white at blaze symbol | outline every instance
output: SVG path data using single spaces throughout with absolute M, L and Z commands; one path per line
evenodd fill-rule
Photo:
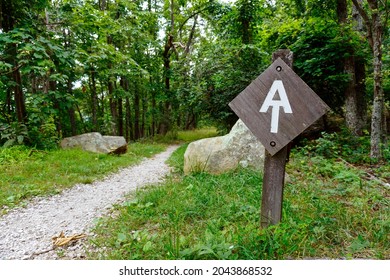
M 282 80 L 275 80 L 272 85 L 259 112 L 264 113 L 268 111 L 269 107 L 272 107 L 271 129 L 271 133 L 278 133 L 279 115 L 279 111 L 280 107 L 283 107 L 285 113 L 292 113 L 292 111 Z M 279 94 L 280 100 L 273 100 L 277 91 Z

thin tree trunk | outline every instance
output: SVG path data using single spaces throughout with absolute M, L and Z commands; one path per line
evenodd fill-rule
M 123 122 L 123 102 L 122 98 L 118 98 L 117 104 L 118 103 L 117 107 L 118 111 L 118 134 L 119 136 L 123 136 L 124 135 Z
M 157 111 L 156 102 L 156 95 L 154 90 L 153 89 L 151 99 L 152 97 L 151 104 L 152 107 L 151 112 L 151 119 L 152 117 L 151 126 L 151 134 L 154 138 L 155 134 L 156 124 L 156 109 Z M 150 78 L 150 82 L 152 82 L 152 78 Z
M 345 91 L 345 121 L 347 126 L 352 134 L 358 136 L 363 134 L 364 125 L 365 125 L 363 114 L 365 113 L 361 105 L 365 101 L 359 99 L 365 98 L 360 94 L 360 81 L 356 80 L 361 76 L 356 75 L 356 71 L 360 69 L 357 68 L 356 58 L 354 54 L 354 50 L 351 50 L 350 56 L 344 59 L 344 71 L 350 78 L 349 82 Z M 348 11 L 347 6 L 347 0 L 337 0 L 337 9 L 338 21 L 341 26 L 347 24 Z
M 184 53 L 184 57 L 185 57 L 190 53 L 190 49 L 193 42 L 193 39 L 195 34 L 197 22 L 198 15 L 195 15 L 194 18 L 194 22 L 189 36 Z
M 127 97 L 125 102 L 125 106 L 126 114 L 125 112 L 126 118 L 125 116 L 126 128 L 126 139 L 127 141 L 134 140 L 132 125 L 131 120 L 131 112 L 130 101 L 128 97 Z
M 108 92 L 110 109 L 111 117 L 112 118 L 111 131 L 112 135 L 117 135 L 117 126 L 118 116 L 117 103 L 114 97 L 114 87 L 113 82 L 109 80 L 108 83 Z
M 53 105 L 54 109 L 56 109 L 57 113 L 54 117 L 57 131 L 58 137 L 62 137 L 62 122 L 60 116 L 61 110 L 59 102 L 56 97 L 52 95 Z M 52 80 L 48 80 L 50 79 L 50 74 L 48 78 L 47 76 L 48 82 L 48 90 L 51 92 L 55 92 L 57 89 L 57 82 Z M 52 73 L 55 71 L 52 69 L 50 69 L 50 73 Z
M 385 12 L 379 10 L 380 6 L 384 3 L 374 0 L 367 0 L 370 12 L 367 12 L 362 5 L 362 1 L 356 0 L 352 0 L 352 1 L 363 20 L 366 26 L 367 32 L 367 36 L 373 55 L 374 81 L 374 94 L 372 111 L 371 122 L 371 147 L 370 156 L 374 159 L 381 159 L 382 157 L 381 145 L 384 138 L 383 134 L 384 120 L 383 116 L 384 110 L 384 99 L 382 79 L 382 47 L 384 31 L 384 24 L 382 20 L 386 19 Z M 382 8 L 387 9 L 387 7 L 383 7 Z
M 6 106 L 7 118 L 8 120 L 10 115 L 11 117 L 12 109 L 12 96 L 11 91 L 8 87 L 6 94 Z
M 95 71 L 93 65 L 90 74 L 90 81 L 91 95 L 92 123 L 93 129 L 94 131 L 98 131 L 98 121 L 97 117 L 98 105 L 98 99 L 96 86 Z
M 170 64 L 172 49 L 174 49 L 174 45 L 173 43 L 175 27 L 174 10 L 174 0 L 170 0 L 170 32 L 168 35 L 164 48 L 163 57 L 164 71 L 164 75 L 165 91 L 166 97 L 165 108 L 163 108 L 163 118 L 159 125 L 159 133 L 163 134 L 165 135 L 168 131 L 170 127 L 171 120 L 172 98 L 170 88 L 170 75 L 171 68 Z
M 373 61 L 374 69 L 374 96 L 372 113 L 371 126 L 371 154 L 370 154 L 372 158 L 381 158 L 381 144 L 383 117 L 384 98 L 383 94 L 382 81 L 382 51 L 381 47 L 382 41 L 382 35 L 381 26 L 378 18 L 373 15 L 374 21 L 373 26 L 374 24 L 373 36 L 374 46 L 373 51 L 374 57 Z
M 27 119 L 27 116 L 25 103 L 24 96 L 21 84 L 22 86 L 21 74 L 19 70 L 19 68 L 16 63 L 15 66 L 16 69 L 13 71 L 14 89 L 15 109 L 16 109 L 17 119 L 19 123 L 26 123 Z
M 136 83 L 135 87 L 134 98 L 134 136 L 137 141 L 139 139 L 141 135 L 140 134 L 140 99 L 138 86 Z
M 142 116 L 141 133 L 141 137 L 145 137 L 146 117 L 146 113 L 148 109 L 147 107 L 148 101 L 145 93 L 142 98 Z
M 133 139 L 133 133 L 131 121 L 131 112 L 130 101 L 129 97 L 126 97 L 125 100 L 125 137 L 126 141 L 134 140 Z M 120 84 L 123 89 L 127 94 L 129 90 L 129 83 L 127 79 L 123 77 L 121 77 Z

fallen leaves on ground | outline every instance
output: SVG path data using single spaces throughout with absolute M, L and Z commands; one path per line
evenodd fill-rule
M 62 232 L 58 235 L 60 236 L 55 236 L 52 238 L 53 244 L 56 247 L 65 246 L 72 242 L 83 238 L 87 236 L 86 234 L 77 234 L 67 237 L 65 236 L 64 232 Z

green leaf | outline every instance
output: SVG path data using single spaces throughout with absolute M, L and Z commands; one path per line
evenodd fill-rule
M 153 243 L 150 241 L 148 241 L 143 247 L 143 251 L 146 252 L 150 251 L 153 247 Z
M 34 53 L 33 56 L 38 59 L 43 59 L 43 56 L 37 53 Z
M 18 137 L 17 135 L 17 140 L 18 144 L 22 144 L 24 140 L 24 136 L 23 135 L 19 135 Z
M 11 146 L 14 145 L 15 141 L 15 139 L 10 139 L 6 141 L 3 146 L 4 147 L 6 148 Z
M 353 241 L 349 247 L 350 250 L 354 253 L 358 252 L 370 246 L 370 242 L 366 240 L 360 235 L 359 234 L 358 238 L 357 238 Z
M 118 233 L 117 240 L 118 242 L 122 243 L 126 241 L 127 237 L 125 233 Z

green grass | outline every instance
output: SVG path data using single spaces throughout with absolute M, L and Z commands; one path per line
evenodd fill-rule
M 213 127 L 201 127 L 203 128 L 192 129 L 194 130 L 180 131 L 172 131 L 168 132 L 165 136 L 159 135 L 155 136 L 153 140 L 160 143 L 165 143 L 169 144 L 176 143 L 181 143 L 186 142 L 186 143 L 202 139 L 211 137 L 218 136 L 218 133 L 217 128 Z
M 388 190 L 378 182 L 367 180 L 364 173 L 342 162 L 320 156 L 314 157 L 308 156 L 305 151 L 294 151 L 287 167 L 290 175 L 290 182 L 285 186 L 282 224 L 259 230 L 259 223 L 262 175 L 245 169 L 216 176 L 203 173 L 182 176 L 182 160 L 186 145 L 175 152 L 169 161 L 178 171 L 167 184 L 140 190 L 122 205 L 117 206 L 115 217 L 102 219 L 96 228 L 97 237 L 91 241 L 98 250 L 90 252 L 90 258 L 95 259 L 305 259 L 319 258 L 344 259 L 358 258 L 390 259 L 390 219 Z
M 339 139 L 333 135 L 326 135 L 322 139 L 293 151 L 287 169 L 290 179 L 284 189 L 283 219 L 280 224 L 264 229 L 259 228 L 262 175 L 253 171 L 241 169 L 217 176 L 201 173 L 183 176 L 183 157 L 187 144 L 182 145 L 168 161 L 176 171 L 164 184 L 144 188 L 131 195 L 123 205 L 117 205 L 112 216 L 101 219 L 95 229 L 96 236 L 91 240 L 96 250 L 89 250 L 89 259 L 314 259 L 350 259 L 354 258 L 373 259 L 390 259 L 390 210 L 389 187 L 384 184 L 389 178 L 389 165 L 381 163 L 370 165 L 364 151 L 356 151 L 346 137 Z M 129 145 L 129 152 L 122 156 L 99 155 L 76 150 L 34 151 L 24 147 L 14 147 L 0 150 L 0 208 L 19 206 L 33 196 L 54 194 L 77 183 L 90 183 L 122 167 L 138 163 L 141 158 L 162 151 L 166 145 L 144 142 Z M 208 129 L 203 132 L 195 131 L 178 134 L 176 139 L 187 142 L 215 134 Z M 359 142 L 367 143 L 368 139 L 358 139 Z M 375 175 L 379 180 L 374 180 L 371 175 Z
M 177 139 L 186 142 L 190 142 L 201 139 L 205 138 L 214 137 L 218 135 L 218 130 L 214 127 L 204 127 L 206 128 L 201 128 L 193 130 L 183 131 L 179 131 L 178 134 Z
M 96 154 L 75 149 L 69 150 L 37 151 L 21 146 L 0 149 L 0 209 L 4 208 L 4 206 L 13 207 L 34 196 L 55 194 L 66 188 L 70 187 L 77 183 L 83 183 L 87 184 L 102 178 L 106 175 L 116 171 L 120 168 L 138 163 L 144 156 L 149 157 L 165 149 L 165 145 L 157 144 L 145 144 L 136 143 L 128 145 L 128 153 L 120 156 L 112 155 Z

